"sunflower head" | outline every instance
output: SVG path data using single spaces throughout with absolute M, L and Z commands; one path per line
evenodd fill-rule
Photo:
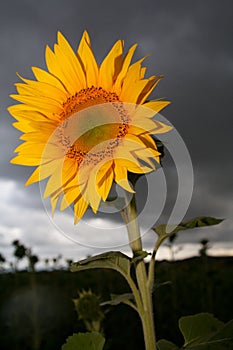
M 35 80 L 31 80 L 20 77 L 22 82 L 16 84 L 17 93 L 10 96 L 21 103 L 9 107 L 9 111 L 16 120 L 13 125 L 23 133 L 21 137 L 23 143 L 18 146 L 15 151 L 17 155 L 11 163 L 37 167 L 27 181 L 26 185 L 49 178 L 43 196 L 50 197 L 53 212 L 59 201 L 61 211 L 73 203 L 75 223 L 82 217 L 89 206 L 97 213 L 101 200 L 105 201 L 114 182 L 127 191 L 134 192 L 128 180 L 129 173 L 142 174 L 155 170 L 160 160 L 160 153 L 152 136 L 170 131 L 171 127 L 153 119 L 154 115 L 162 110 L 170 102 L 159 100 L 146 101 L 162 76 L 153 76 L 145 78 L 146 69 L 142 66 L 143 58 L 132 64 L 131 61 L 137 45 L 132 46 L 124 56 L 123 51 L 123 41 L 119 40 L 113 46 L 100 65 L 96 62 L 88 33 L 85 30 L 75 53 L 60 31 L 53 51 L 47 46 L 45 58 L 48 70 L 32 67 Z

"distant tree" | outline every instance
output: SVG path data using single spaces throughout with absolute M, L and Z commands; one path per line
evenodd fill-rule
M 52 258 L 53 263 L 53 267 L 56 268 L 57 266 L 57 258 Z
M 14 253 L 14 255 L 16 259 L 15 265 L 15 269 L 17 272 L 18 266 L 19 261 L 23 259 L 25 257 L 26 257 L 27 248 L 18 241 L 20 240 L 14 240 L 12 243 L 15 248 Z
M 19 240 L 14 240 L 12 243 L 15 248 L 14 253 L 15 258 L 16 256 L 15 270 L 17 270 L 18 264 L 19 261 L 26 257 L 28 260 L 28 267 L 29 271 L 35 271 L 35 266 L 36 264 L 39 260 L 38 256 L 32 254 L 32 253 L 31 249 L 26 247 L 22 244 L 21 244 Z
M 34 255 L 29 255 L 31 256 L 28 256 L 29 263 L 29 267 L 32 272 L 36 271 L 35 270 L 35 266 L 37 262 L 38 264 L 39 260 L 38 256 Z
M 44 261 L 46 268 L 50 267 L 49 266 L 49 262 L 50 262 L 49 258 L 45 258 Z
M 199 255 L 202 257 L 204 257 L 208 256 L 207 252 L 210 248 L 209 241 L 207 239 L 203 239 L 200 241 L 201 247 L 199 251 Z
M 2 254 L 0 252 L 0 270 L 1 270 L 5 269 L 3 267 L 3 265 L 6 261 L 6 260 Z
M 71 265 L 73 262 L 73 260 L 71 259 L 66 259 L 67 267 L 69 271 Z
M 53 263 L 54 267 L 53 265 L 54 269 L 57 269 L 59 265 L 60 260 L 62 259 L 62 255 L 60 254 L 56 257 L 55 257 L 52 259 Z
M 6 260 L 2 254 L 0 252 L 0 263 L 4 263 Z

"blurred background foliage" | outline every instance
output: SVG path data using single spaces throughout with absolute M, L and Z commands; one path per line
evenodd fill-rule
M 67 337 L 75 333 L 86 331 L 85 322 L 77 310 L 74 301 L 80 293 L 91 290 L 97 295 L 100 302 L 107 301 L 112 293 L 118 294 L 130 292 L 125 280 L 116 272 L 108 269 L 92 270 L 75 273 L 69 271 L 70 260 L 66 261 L 66 267 L 59 265 L 60 256 L 44 262 L 45 270 L 36 271 L 36 265 L 41 260 L 19 241 L 13 241 L 15 263 L 9 263 L 10 268 L 6 269 L 7 263 L 1 254 L 0 261 L 2 268 L 0 276 L 0 349 L 9 350 L 60 350 Z M 204 239 L 200 244 L 200 256 L 180 261 L 174 260 L 157 262 L 156 281 L 154 296 L 155 319 L 158 339 L 164 338 L 182 345 L 183 340 L 178 327 L 178 319 L 183 316 L 195 314 L 201 312 L 209 312 L 213 314 L 223 322 L 229 321 L 233 315 L 232 295 L 233 285 L 232 273 L 233 263 L 233 258 L 227 257 L 208 257 L 209 242 Z M 128 349 L 143 349 L 143 337 L 139 319 L 133 310 L 126 305 L 111 306 L 107 305 L 102 309 L 104 316 L 101 320 L 101 325 L 106 341 L 105 349 L 125 349 L 125 343 Z M 24 270 L 18 270 L 19 263 L 21 259 L 26 259 L 28 267 Z

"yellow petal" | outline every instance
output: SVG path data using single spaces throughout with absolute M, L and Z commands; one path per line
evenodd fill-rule
M 13 151 L 16 153 L 18 152 L 24 154 L 25 156 L 29 155 L 27 156 L 33 155 L 38 156 L 42 157 L 41 156 L 44 151 L 45 145 L 44 143 L 39 143 L 35 144 L 33 143 L 25 142 L 21 144 Z
M 131 142 L 127 142 L 127 140 L 124 140 L 121 147 L 118 147 L 114 155 L 114 159 L 120 159 L 122 163 L 122 166 L 127 166 L 128 162 L 132 163 L 136 167 L 140 167 L 141 165 L 136 155 L 135 154 L 135 145 L 138 149 L 138 144 L 133 143 Z
M 58 202 L 60 198 L 60 196 L 54 196 L 56 197 L 51 196 L 50 201 L 51 205 L 52 215 L 53 216 Z
M 137 44 L 136 44 L 132 46 L 127 53 L 123 61 L 122 67 L 121 70 L 116 79 L 116 81 L 114 85 L 114 92 L 115 90 L 118 95 L 120 95 L 121 90 L 123 81 L 126 75 L 132 59 L 134 53 L 137 46 Z
M 74 88 L 74 82 L 72 82 L 72 78 L 68 75 L 65 69 L 66 68 L 61 66 L 67 64 L 67 60 L 66 58 L 64 63 L 62 58 L 57 51 L 56 55 L 47 45 L 45 55 L 46 53 L 46 62 L 49 72 L 59 79 L 64 85 L 67 91 L 72 95 L 74 95 L 78 88 L 79 91 L 79 87 Z
M 86 75 L 86 77 L 87 87 L 96 86 L 98 85 L 98 73 L 99 69 L 92 50 L 90 46 L 90 40 L 88 35 L 86 31 L 85 31 L 81 40 L 78 51 L 78 56 L 83 66 L 83 69 Z
M 23 104 L 17 104 L 19 105 L 15 105 L 8 107 L 8 110 L 9 112 L 15 119 L 20 120 L 24 119 L 25 120 L 38 120 L 42 121 L 50 119 L 47 117 L 51 115 L 52 114 L 48 114 L 46 115 L 41 112 L 37 111 L 31 106 Z
M 48 72 L 43 70 L 40 68 L 36 67 L 32 67 L 32 70 L 35 77 L 38 81 L 43 82 L 44 82 L 53 86 L 57 87 L 57 88 L 65 93 L 67 93 L 67 91 L 63 83 L 56 77 Z
M 24 80 L 26 84 L 19 83 L 15 84 L 16 87 L 19 94 L 31 96 L 35 96 L 46 97 L 50 98 L 62 104 L 62 102 L 67 100 L 67 93 L 66 93 L 54 86 L 43 82 L 39 82 L 26 79 L 22 79 Z
M 127 171 L 127 167 L 123 166 L 122 165 L 120 160 L 117 160 L 113 163 L 115 164 L 114 171 L 114 178 L 116 183 L 127 191 L 132 193 L 136 193 L 135 192 L 131 186 L 128 181 Z
M 9 96 L 16 100 L 26 104 L 35 108 L 36 110 L 44 112 L 50 112 L 60 114 L 58 113 L 62 112 L 62 108 L 61 104 L 54 100 L 47 97 L 43 97 L 43 98 L 36 96 L 29 96 L 13 94 Z
M 159 121 L 155 120 L 154 119 L 155 127 L 153 130 L 153 134 L 157 135 L 160 134 L 168 132 L 172 130 L 173 128 L 172 126 L 168 125 L 165 124 Z
M 74 216 L 75 216 L 74 220 L 74 224 L 77 224 L 80 219 L 82 218 L 88 207 L 88 204 L 83 196 L 81 196 L 75 201 L 74 206 Z
M 143 79 L 144 78 L 147 68 L 146 67 L 142 67 L 140 71 L 140 77 L 138 78 Z
M 78 59 L 73 50 L 66 39 L 65 38 L 61 33 L 62 32 L 58 32 L 58 43 L 57 47 L 55 44 L 55 53 L 59 54 L 59 58 L 61 59 L 60 63 L 60 65 L 61 63 L 63 68 L 65 64 L 65 72 L 67 76 L 67 78 L 70 73 L 71 75 L 69 78 L 74 81 L 73 82 L 75 89 L 77 89 L 76 81 L 77 82 L 79 82 L 79 85 L 81 89 L 86 87 L 86 84 L 85 75 L 81 65 Z M 57 53 L 56 51 L 57 48 Z
M 162 78 L 164 76 L 157 76 L 159 77 L 153 76 L 149 78 L 148 81 L 147 85 L 146 85 L 139 95 L 137 100 L 137 104 L 142 104 L 144 103 L 155 88 L 159 82 Z
M 142 141 L 145 145 L 146 147 L 151 148 L 157 150 L 157 146 L 155 141 L 154 140 L 148 133 L 146 133 L 142 134 L 138 135 L 138 136 Z
M 12 124 L 15 128 L 23 132 L 28 133 L 26 132 L 31 132 L 33 129 L 29 122 L 26 120 L 24 121 L 16 122 Z
M 89 35 L 87 31 L 85 29 L 82 36 L 82 37 L 79 44 L 77 52 L 78 56 L 80 56 L 81 57 L 83 53 L 84 42 L 85 43 L 87 43 L 90 47 L 91 45 L 91 43 Z
M 158 151 L 152 148 L 147 147 L 143 141 L 143 140 L 136 136 L 135 135 L 127 134 L 125 138 L 125 140 L 126 140 L 133 143 L 134 145 L 134 151 L 132 151 L 135 157 L 139 158 L 144 162 L 148 163 L 153 169 L 154 167 L 154 162 L 151 161 L 150 158 L 158 157 L 160 154 Z
M 12 164 L 16 164 L 28 166 L 37 166 L 41 164 L 41 158 L 39 157 L 28 156 L 26 157 L 23 155 L 18 155 L 9 162 Z
M 135 128 L 139 128 L 140 129 L 145 131 L 143 132 L 147 132 L 154 133 L 158 128 L 156 121 L 150 119 L 142 118 L 133 118 L 129 125 L 128 133 L 129 133 L 133 134 L 136 133 Z
M 60 210 L 62 211 L 72 204 L 72 203 L 76 201 L 80 198 L 81 194 L 80 189 L 77 185 L 76 187 L 72 187 L 72 188 L 65 192 L 60 205 Z
M 125 98 L 124 100 L 124 93 L 127 93 L 129 89 L 131 92 L 133 86 L 135 82 L 140 80 L 141 78 L 141 64 L 146 57 L 143 57 L 130 66 L 123 82 L 121 96 L 122 96 L 122 100 L 128 102 Z
M 120 163 L 121 167 L 125 167 L 129 172 L 143 174 L 151 172 L 151 171 L 155 169 L 153 169 L 150 167 L 149 167 L 144 164 L 136 164 L 135 159 L 132 161 L 128 159 L 125 158 L 114 160 Z
M 90 174 L 88 181 L 87 186 L 86 192 L 84 197 L 85 199 L 90 205 L 90 206 L 95 214 L 96 213 L 100 204 L 101 198 L 98 192 L 96 180 L 96 171 L 93 170 Z
M 131 87 L 127 89 L 124 87 L 120 95 L 120 99 L 121 99 L 127 102 L 133 103 L 137 104 L 139 100 L 140 102 L 140 97 L 142 94 L 146 89 L 146 88 L 150 82 L 150 79 L 142 79 L 144 80 L 139 80 L 131 84 Z M 154 77 L 151 78 L 154 79 Z
M 95 168 L 96 176 L 96 183 L 98 184 L 104 179 L 105 175 L 108 171 L 112 169 L 113 162 L 112 158 L 111 160 L 104 161 L 99 163 Z
M 66 158 L 64 162 L 62 167 L 57 169 L 54 172 L 51 176 L 47 183 L 44 194 L 44 198 L 45 198 L 51 195 L 55 192 L 60 189 L 64 189 L 70 182 L 73 179 L 77 172 L 77 164 L 71 160 Z
M 118 40 L 112 48 L 101 64 L 99 71 L 99 86 L 108 91 L 111 91 L 116 78 L 119 73 L 122 66 L 123 41 L 122 40 Z
M 108 196 L 112 186 L 113 178 L 113 171 L 112 166 L 106 171 L 105 169 L 104 174 L 104 175 L 100 181 L 98 182 L 97 183 L 98 188 L 98 192 L 102 199 L 105 201 Z
M 35 170 L 31 175 L 27 181 L 25 185 L 26 186 L 27 186 L 33 183 L 41 181 L 53 174 L 57 169 L 59 166 L 59 168 L 62 166 L 63 160 L 59 159 L 60 160 L 54 160 L 42 165 L 41 165 L 35 169 Z
M 143 107 L 150 109 L 157 113 L 160 112 L 160 111 L 171 103 L 170 101 L 156 100 L 152 100 L 143 104 Z M 153 117 L 155 114 L 154 112 Z
M 29 131 L 24 134 L 20 137 L 20 139 L 26 141 L 36 144 L 37 142 L 41 142 L 45 144 L 49 139 L 51 132 L 51 130 L 48 130 L 44 131 L 42 135 L 40 135 L 40 132 L 36 131 L 32 130 L 34 131 Z

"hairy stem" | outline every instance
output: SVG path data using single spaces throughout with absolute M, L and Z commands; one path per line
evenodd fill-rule
M 143 259 L 135 262 L 135 269 L 137 281 L 138 286 L 142 302 L 142 308 L 139 313 L 141 318 L 144 336 L 145 346 L 145 350 L 156 350 L 156 343 L 154 323 L 153 312 L 152 295 L 151 290 L 148 285 L 148 278 L 145 263 Z M 137 253 L 142 251 L 142 244 L 139 225 L 137 217 L 137 212 L 135 195 L 130 201 L 129 192 L 125 192 L 126 203 L 128 203 L 123 211 L 122 216 L 126 223 L 128 233 L 129 241 L 130 246 L 132 250 L 134 257 Z

